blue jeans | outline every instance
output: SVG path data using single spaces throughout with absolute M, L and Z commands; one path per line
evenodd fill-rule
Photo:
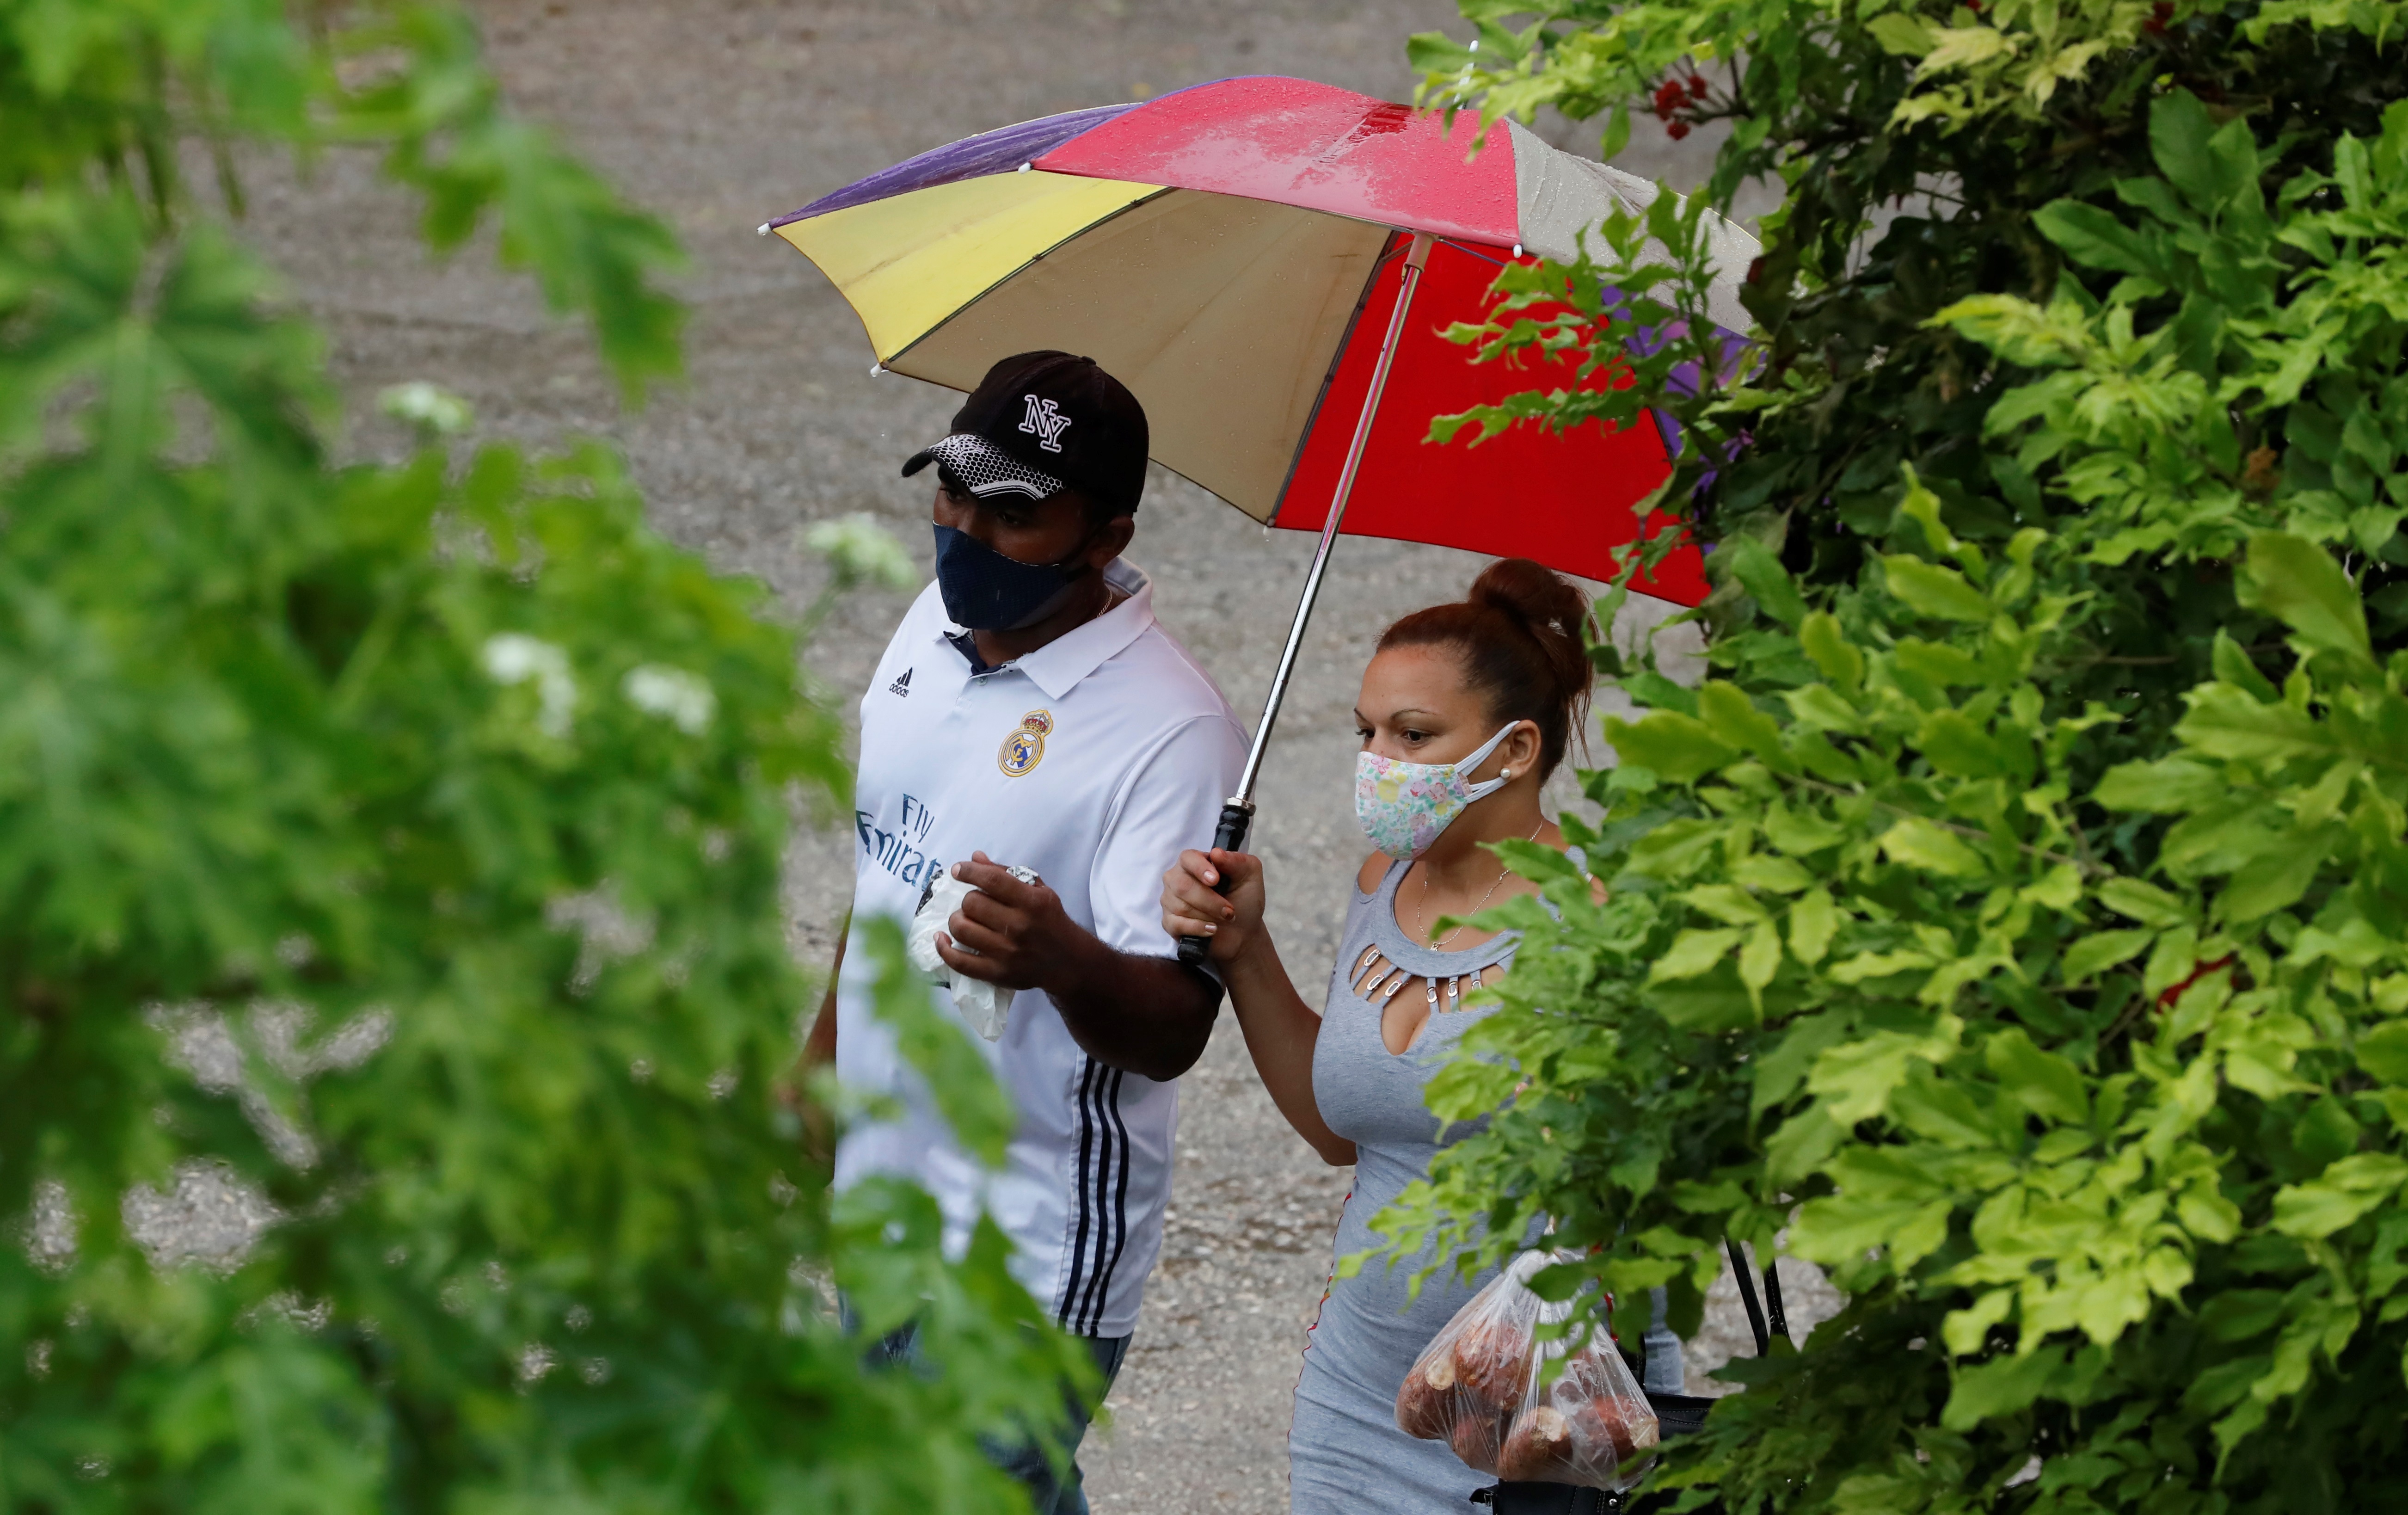
M 1089 1508 L 1075 1455 L 1090 1419 L 1086 1405 L 1066 1389 L 1065 1401 L 1068 1421 L 1061 1451 L 1070 1461 L 1067 1484 L 1056 1479 L 1045 1449 L 1026 1438 L 1013 1443 L 982 1437 L 982 1448 L 990 1462 L 1028 1490 L 1034 1515 L 1088 1515 Z M 1108 1393 L 1125 1359 L 1130 1336 L 1112 1338 L 1082 1337 L 1102 1379 L 1098 1399 Z M 872 1363 L 911 1365 L 917 1363 L 916 1328 L 907 1327 L 885 1337 L 870 1353 Z

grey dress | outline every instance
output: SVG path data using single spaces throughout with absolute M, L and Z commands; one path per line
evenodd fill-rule
M 1511 931 L 1462 951 L 1440 951 L 1417 944 L 1395 921 L 1395 893 L 1407 865 L 1397 862 L 1371 894 L 1354 894 L 1313 1055 L 1313 1091 L 1320 1114 L 1332 1132 L 1356 1144 L 1356 1173 L 1335 1234 L 1334 1259 L 1385 1244 L 1369 1223 L 1412 1182 L 1426 1176 L 1440 1142 L 1440 1124 L 1423 1103 L 1426 1084 L 1464 1032 L 1489 1008 L 1450 1010 L 1452 982 L 1473 972 L 1509 963 L 1519 939 Z M 1332 1278 L 1309 1337 L 1295 1402 L 1290 1445 L 1291 1507 L 1296 1515 L 1474 1515 L 1469 1495 L 1496 1480 L 1461 1464 L 1444 1443 L 1410 1438 L 1394 1423 L 1395 1396 L 1414 1359 L 1459 1308 L 1495 1276 L 1492 1269 L 1464 1280 L 1449 1269 L 1429 1277 L 1417 1299 L 1407 1298 L 1411 1276 L 1430 1258 L 1426 1248 L 1410 1264 L 1369 1263 L 1353 1278 Z M 1405 1053 L 1391 1054 L 1381 1037 L 1383 1007 L 1354 991 L 1354 979 L 1373 946 L 1391 963 L 1441 986 L 1439 1005 Z M 1681 1367 L 1678 1339 L 1660 1328 L 1648 1333 L 1649 1386 L 1679 1390 Z M 1484 1127 L 1484 1118 L 1448 1129 L 1450 1143 Z

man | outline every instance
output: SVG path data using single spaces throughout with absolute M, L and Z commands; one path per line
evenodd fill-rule
M 982 1045 L 1020 1117 L 1002 1171 L 985 1173 L 959 1148 L 869 1004 L 874 967 L 848 938 L 805 1057 L 834 1063 L 844 1084 L 899 1101 L 901 1118 L 850 1129 L 837 1152 L 837 1185 L 882 1172 L 913 1177 L 937 1196 L 956 1229 L 984 1205 L 1015 1244 L 1015 1275 L 1068 1331 L 1086 1339 L 1108 1385 L 1121 1363 L 1158 1248 L 1170 1180 L 1177 1079 L 1201 1055 L 1219 1004 L 1219 985 L 1179 962 L 1159 924 L 1159 874 L 1182 848 L 1209 845 L 1222 799 L 1236 784 L 1245 735 L 1213 683 L 1154 621 L 1147 577 L 1121 560 L 1145 480 L 1147 424 L 1135 397 L 1088 359 L 1039 351 L 998 362 L 953 419 L 952 433 L 904 464 L 906 477 L 935 464 L 936 583 L 912 605 L 883 656 L 862 701 L 853 919 L 911 916 L 939 869 L 974 886 L 937 945 L 955 972 L 1018 990 L 999 1041 Z M 1038 1450 L 996 1448 L 996 1460 L 1029 1486 L 1038 1515 L 1086 1510 L 1076 1467 L 1058 1487 Z

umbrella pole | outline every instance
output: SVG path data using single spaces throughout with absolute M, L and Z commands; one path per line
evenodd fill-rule
M 1433 238 L 1426 233 L 1413 236 L 1404 260 L 1399 291 L 1298 602 L 1236 792 L 1225 801 L 1212 845 L 1230 852 L 1243 848 L 1255 808 L 1253 792 L 1368 441 L 1418 281 L 1433 245 Z M 1210 944 L 1203 937 L 1182 937 L 1179 943 L 1179 960 L 1198 965 L 1206 960 Z

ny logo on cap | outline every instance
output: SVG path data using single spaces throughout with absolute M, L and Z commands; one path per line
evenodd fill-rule
M 1059 413 L 1055 400 L 1028 394 L 1024 397 L 1026 406 L 1025 417 L 1017 429 L 1039 436 L 1039 445 L 1043 450 L 1058 453 L 1062 451 L 1059 440 L 1061 435 L 1072 423 L 1072 418 Z

